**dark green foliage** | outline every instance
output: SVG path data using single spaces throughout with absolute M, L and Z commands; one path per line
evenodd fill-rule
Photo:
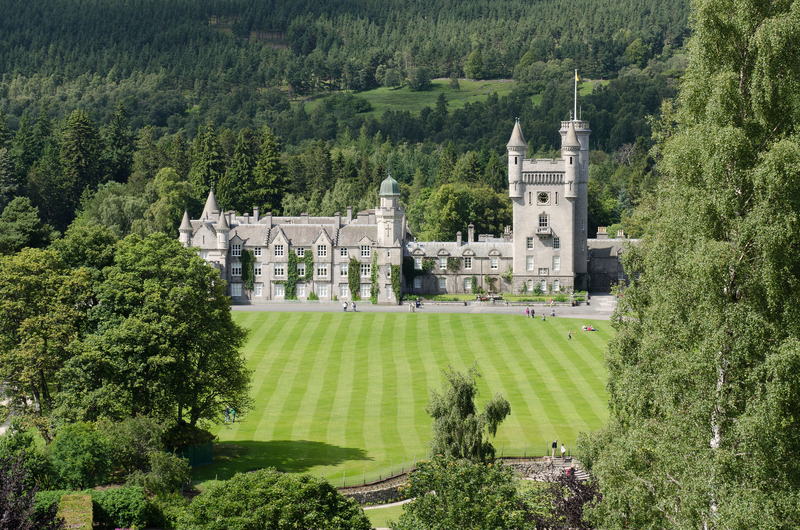
M 391 526 L 396 530 L 410 530 L 439 528 L 446 529 L 465 528 L 485 530 L 492 530 L 500 528 L 534 529 L 529 512 L 520 496 L 512 469 L 501 465 L 485 464 L 476 464 L 468 460 L 459 460 L 448 457 L 436 456 L 430 461 L 420 463 L 415 471 L 409 476 L 409 484 L 403 488 L 403 494 L 414 499 L 404 509 L 398 521 Z
M 348 266 L 348 285 L 352 301 L 353 300 L 360 300 L 360 265 L 358 260 L 354 256 L 350 256 Z
M 254 206 L 260 206 L 261 202 L 251 203 L 253 193 L 257 193 L 257 184 L 255 180 L 256 158 L 256 150 L 255 139 L 250 129 L 245 128 L 239 132 L 236 143 L 232 160 L 225 174 L 216 187 L 215 192 L 220 207 L 223 211 L 232 210 L 242 213 L 246 212 Z
M 474 401 L 478 393 L 476 378 L 481 376 L 474 365 L 464 373 L 452 369 L 444 372 L 446 382 L 442 394 L 430 388 L 430 398 L 426 411 L 432 418 L 432 430 L 431 453 L 459 459 L 467 459 L 478 462 L 494 459 L 495 450 L 487 436 L 495 436 L 498 427 L 511 412 L 509 402 L 499 393 L 485 403 L 484 411 L 478 414 Z
M 280 158 L 280 149 L 277 138 L 270 128 L 265 126 L 261 132 L 261 146 L 255 170 L 255 187 L 251 190 L 246 190 L 242 200 L 249 201 L 250 206 L 260 206 L 262 212 L 272 212 L 276 215 L 280 213 L 280 206 L 288 186 L 288 179 L 286 171 Z
M 61 137 L 59 160 L 61 168 L 61 175 L 65 194 L 63 198 L 74 209 L 80 202 L 81 197 L 86 190 L 94 191 L 101 182 L 101 170 L 100 163 L 102 151 L 102 144 L 96 127 L 87 112 L 76 110 L 66 120 Z
M 76 491 L 64 490 L 41 491 L 36 493 L 35 505 L 37 515 L 51 509 L 56 509 L 60 500 L 63 495 L 74 493 L 88 494 L 92 496 L 94 521 L 100 524 L 102 528 L 110 529 L 119 528 L 143 527 L 147 525 L 151 509 L 147 501 L 144 489 L 140 487 L 121 487 L 117 488 L 109 488 L 101 491 L 95 490 Z
M 165 432 L 164 426 L 154 418 L 142 415 L 128 418 L 114 424 L 107 420 L 99 422 L 98 428 L 114 449 L 114 456 L 113 461 L 114 465 L 122 468 L 129 473 L 138 470 L 144 470 L 148 468 L 151 453 L 163 450 L 165 447 L 162 438 Z
M 17 197 L 8 204 L 0 216 L 0 254 L 9 254 L 17 252 L 23 248 L 37 248 L 46 246 L 53 237 L 53 230 L 49 225 L 43 224 L 38 215 L 38 208 L 32 206 L 30 200 L 26 197 Z
M 401 284 L 401 277 L 402 267 L 399 265 L 391 265 L 391 274 L 392 288 L 395 298 L 398 304 L 402 301 Z
M 193 145 L 194 160 L 189 175 L 189 180 L 192 185 L 195 198 L 202 201 L 207 196 L 210 188 L 221 181 L 225 171 L 225 160 L 221 145 L 213 124 L 208 122 L 204 130 L 199 130 Z
M 183 485 L 188 483 L 191 476 L 191 469 L 187 460 L 174 454 L 158 451 L 148 452 L 148 467 L 146 472 L 138 470 L 127 477 L 126 483 L 131 486 L 141 486 L 150 494 L 158 496 L 166 496 L 175 492 L 180 492 Z
M 0 211 L 6 207 L 13 199 L 23 191 L 22 181 L 17 176 L 12 159 L 7 147 L 0 147 Z
M 35 504 L 36 488 L 30 486 L 26 469 L 22 464 L 22 457 L 6 457 L 0 456 L 0 530 L 52 530 L 64 528 L 64 520 L 56 517 L 57 504 L 39 510 Z
M 103 162 L 108 179 L 123 183 L 127 181 L 132 171 L 134 147 L 133 135 L 128 122 L 127 110 L 122 103 L 118 103 L 116 110 L 107 129 L 105 142 L 105 150 L 103 154 Z
M 377 304 L 378 298 L 378 275 L 377 252 L 373 250 L 373 260 L 371 268 L 370 280 L 371 282 L 370 290 L 371 296 L 371 300 L 372 304 Z
M 254 285 L 255 275 L 254 270 L 255 258 L 252 250 L 248 249 L 243 252 L 241 257 L 242 273 L 242 279 L 245 289 L 252 290 Z
M 282 474 L 273 469 L 265 469 L 250 473 L 236 474 L 232 479 L 214 484 L 192 501 L 179 527 L 186 530 L 254 530 L 268 528 L 311 528 L 329 530 L 368 530 L 371 526 L 369 521 L 355 501 L 343 497 L 328 481 L 305 475 Z
M 112 461 L 112 446 L 106 438 L 90 424 L 85 423 L 65 424 L 48 447 L 48 453 L 53 469 L 56 482 L 59 486 L 73 489 L 88 488 L 99 484 L 103 484 L 109 479 Z

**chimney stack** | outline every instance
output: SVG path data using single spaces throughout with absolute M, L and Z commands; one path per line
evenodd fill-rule
M 462 232 L 460 231 L 458 231 L 456 235 L 457 242 L 457 246 L 459 247 L 462 246 Z
M 257 223 L 258 223 L 259 219 L 260 208 L 258 206 L 254 206 L 253 208 L 253 212 L 254 222 Z
M 348 206 L 347 209 L 347 223 L 350 224 L 352 223 L 352 218 L 353 220 L 352 213 L 352 206 Z
M 468 226 L 468 243 L 474 243 L 474 226 L 471 222 Z
M 598 227 L 596 238 L 598 240 L 606 240 L 607 238 L 607 228 L 605 227 Z

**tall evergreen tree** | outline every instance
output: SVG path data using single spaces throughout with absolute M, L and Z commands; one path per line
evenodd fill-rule
M 36 151 L 34 133 L 30 123 L 30 118 L 27 108 L 23 114 L 13 141 L 13 147 L 11 152 L 15 165 L 15 170 L 17 175 L 24 176 L 36 160 Z
M 260 202 L 253 204 L 248 204 L 244 201 L 254 198 L 253 193 L 257 191 L 255 178 L 256 160 L 256 147 L 251 129 L 244 128 L 238 135 L 235 146 L 232 161 L 230 166 L 216 188 L 215 193 L 220 207 L 224 210 L 233 209 L 242 214 L 254 206 L 261 206 Z
M 63 129 L 60 148 L 60 155 L 61 175 L 64 183 L 65 195 L 64 199 L 73 209 L 77 207 L 84 191 L 94 191 L 101 180 L 100 165 L 100 158 L 102 151 L 101 141 L 97 129 L 88 114 L 80 110 L 74 110 L 66 121 Z
M 34 159 L 40 159 L 45 148 L 51 141 L 51 137 L 53 133 L 53 123 L 49 113 L 49 102 L 45 99 L 39 110 L 33 132 Z
M 252 192 L 244 196 L 242 200 L 248 200 L 253 205 L 260 204 L 263 212 L 271 211 L 276 214 L 280 212 L 281 205 L 288 188 L 288 176 L 285 168 L 280 159 L 280 148 L 277 138 L 270 128 L 266 126 L 261 130 L 261 146 L 255 172 L 256 187 Z
M 0 148 L 5 148 L 10 150 L 12 148 L 12 144 L 13 136 L 8 126 L 5 114 L 0 108 Z
M 6 147 L 0 147 L 0 211 L 18 195 L 22 192 L 22 187 L 20 181 L 17 177 L 11 157 Z
M 196 199 L 201 200 L 205 198 L 212 186 L 219 182 L 225 171 L 225 161 L 221 146 L 212 123 L 208 122 L 204 130 L 199 131 L 193 146 L 193 161 L 189 176 L 189 180 L 193 187 L 193 191 Z
M 123 183 L 127 182 L 132 170 L 134 149 L 133 135 L 128 122 L 126 107 L 119 102 L 107 130 L 104 155 L 105 172 L 111 180 Z

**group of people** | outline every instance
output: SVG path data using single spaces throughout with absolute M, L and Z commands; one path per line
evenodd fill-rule
M 529 307 L 526 307 L 526 318 L 533 318 L 535 315 L 535 310 Z M 551 312 L 550 316 L 555 318 L 555 310 L 551 308 Z M 545 313 L 543 311 L 542 316 L 542 321 L 545 321 L 546 319 Z
M 346 312 L 347 312 L 348 305 L 347 301 L 343 302 L 343 311 Z M 352 301 L 352 311 L 355 312 L 356 312 L 356 302 L 354 301 Z
M 552 458 L 556 458 L 556 453 L 558 446 L 558 441 L 557 439 L 553 441 L 552 446 Z M 564 459 L 567 451 L 564 444 L 562 442 L 560 449 L 561 456 L 562 460 Z
M 230 421 L 235 422 L 236 414 L 236 410 L 232 407 L 226 406 L 224 410 L 225 421 L 226 423 Z

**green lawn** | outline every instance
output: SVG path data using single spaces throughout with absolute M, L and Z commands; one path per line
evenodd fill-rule
M 415 459 L 425 458 L 430 426 L 424 410 L 429 388 L 441 388 L 443 367 L 465 368 L 476 361 L 483 377 L 478 383 L 484 399 L 500 391 L 511 401 L 512 414 L 500 427 L 494 445 L 506 455 L 541 454 L 554 438 L 565 441 L 568 449 L 579 431 L 600 427 L 606 419 L 605 369 L 601 357 L 611 333 L 609 322 L 551 318 L 545 322 L 512 315 L 373 313 L 303 313 L 235 312 L 234 320 L 252 331 L 243 350 L 254 373 L 252 391 L 254 410 L 217 430 L 221 444 L 215 448 L 215 464 L 195 469 L 195 480 L 224 479 L 239 471 L 270 466 L 289 472 L 306 472 L 327 477 L 338 486 L 346 473 L 347 485 L 372 480 L 407 466 Z M 597 326 L 600 332 L 579 332 L 581 324 Z M 567 341 L 567 330 L 573 331 L 573 340 Z
M 388 527 L 387 520 L 396 521 L 398 520 L 404 508 L 404 505 L 397 505 L 384 508 L 365 509 L 364 512 L 370 520 L 372 526 L 377 528 Z

